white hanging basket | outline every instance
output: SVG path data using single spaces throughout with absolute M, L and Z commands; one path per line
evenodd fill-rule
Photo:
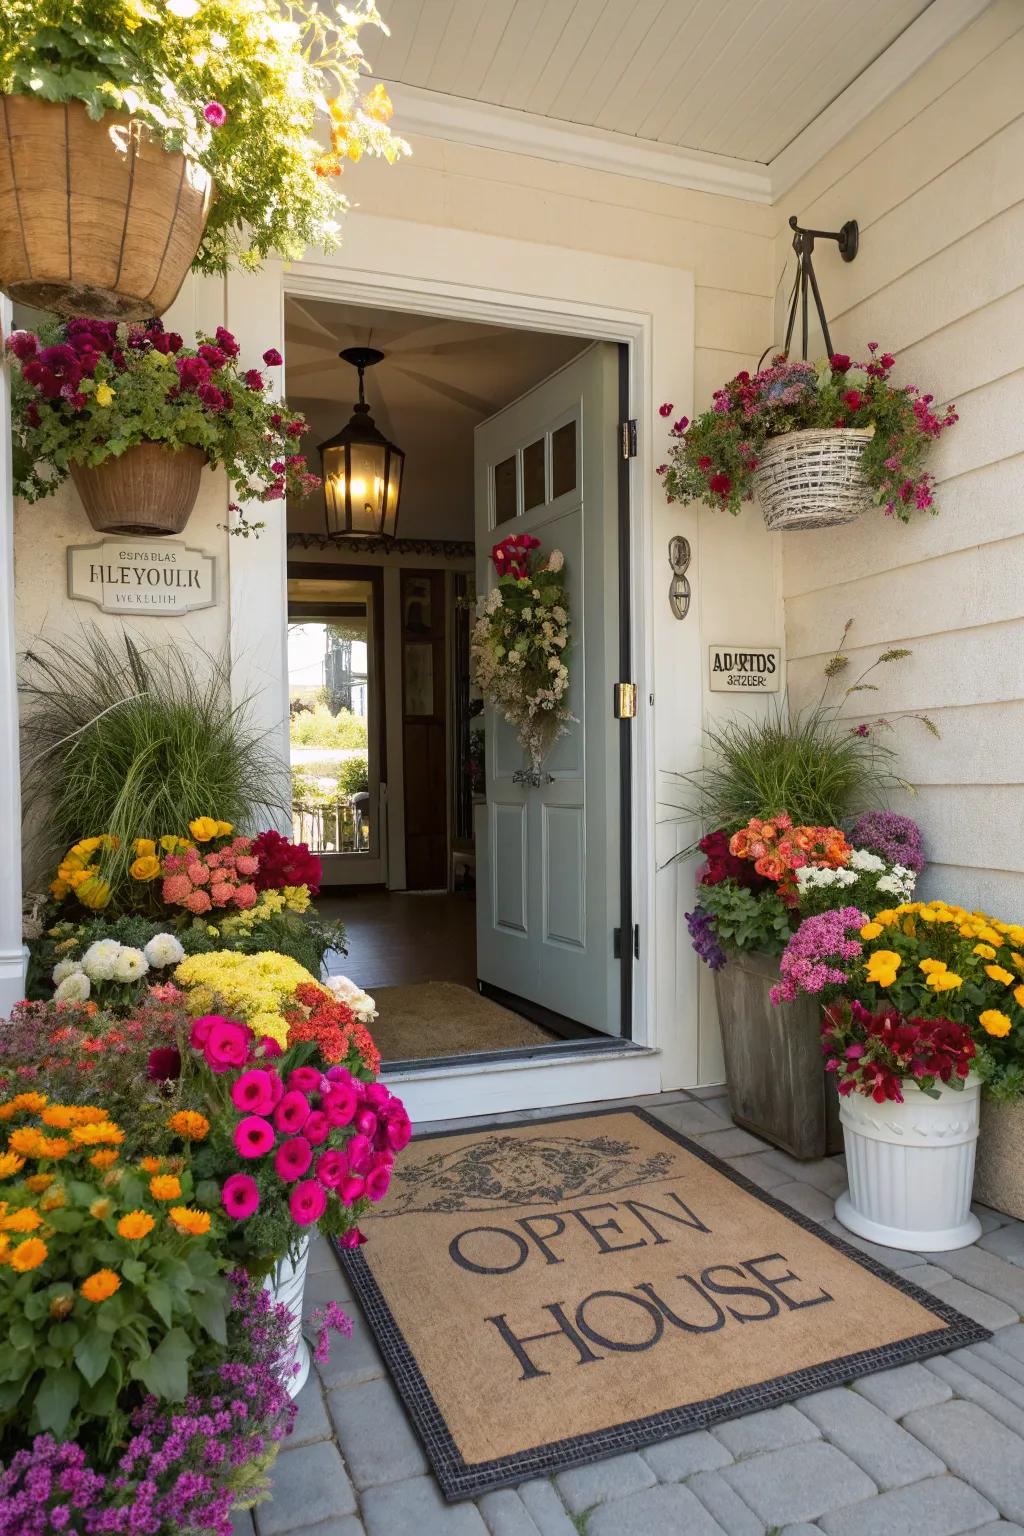
M 839 525 L 856 519 L 872 505 L 872 490 L 862 470 L 863 449 L 873 436 L 873 429 L 837 428 L 794 431 L 766 441 L 752 480 L 769 531 L 803 530 Z
M 841 1099 L 840 1116 L 844 1134 L 849 1188 L 836 1202 L 836 1218 L 850 1231 L 875 1243 L 912 1251 L 945 1251 L 969 1245 L 981 1234 L 980 1223 L 970 1210 L 980 1115 L 980 1078 L 970 1075 L 961 1091 L 942 1085 L 937 1100 L 926 1095 L 910 1082 L 906 1083 L 904 1103 L 878 1102 L 855 1093 Z
M 303 1296 L 309 1255 L 310 1242 L 308 1237 L 303 1240 L 297 1261 L 293 1264 L 287 1255 L 280 1260 L 264 1281 L 265 1288 L 270 1291 L 274 1302 L 285 1305 L 292 1314 L 292 1326 L 290 1332 L 292 1351 L 290 1364 L 298 1364 L 299 1370 L 288 1377 L 287 1385 L 289 1394 L 292 1398 L 296 1397 L 307 1380 L 310 1369 L 310 1359 L 308 1347 L 302 1333 Z

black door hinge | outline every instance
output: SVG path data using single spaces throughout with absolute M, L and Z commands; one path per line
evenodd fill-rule
M 613 931 L 613 958 L 622 959 L 622 927 L 616 927 Z M 639 958 L 640 951 L 639 924 L 634 924 L 633 929 L 633 957 Z
M 630 419 L 620 423 L 621 443 L 621 457 L 625 460 L 636 457 L 638 450 L 638 435 L 636 419 Z

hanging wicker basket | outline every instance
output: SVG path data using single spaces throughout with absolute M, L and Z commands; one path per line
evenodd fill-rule
M 752 479 L 769 531 L 816 529 L 847 523 L 861 516 L 872 504 L 872 491 L 861 466 L 864 449 L 873 436 L 873 429 L 837 428 L 795 431 L 767 440 Z
M 0 288 L 16 301 L 68 317 L 85 314 L 108 320 L 140 320 L 159 315 L 174 301 L 202 240 L 212 198 L 211 178 L 201 166 L 181 154 L 168 152 L 146 126 L 121 113 L 107 112 L 95 122 L 80 102 L 50 103 L 26 95 L 0 96 Z
M 161 443 L 141 443 L 95 466 L 72 463 L 71 474 L 92 527 L 100 532 L 134 535 L 170 535 L 182 532 L 194 506 L 206 457 L 201 448 L 189 447 L 175 451 Z

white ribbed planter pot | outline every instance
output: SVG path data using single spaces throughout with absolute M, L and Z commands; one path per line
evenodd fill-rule
M 841 1098 L 840 1117 L 844 1135 L 849 1188 L 836 1202 L 836 1218 L 851 1232 L 882 1245 L 914 1251 L 944 1251 L 969 1245 L 981 1234 L 980 1222 L 970 1211 L 980 1114 L 980 1079 L 971 1074 L 961 1091 L 942 1086 L 937 1100 L 926 1095 L 907 1082 L 905 1103 L 878 1103 L 857 1093 Z
M 306 1382 L 310 1369 L 310 1357 L 308 1347 L 302 1333 L 303 1296 L 309 1255 L 310 1242 L 308 1237 L 303 1240 L 297 1261 L 294 1265 L 286 1255 L 264 1281 L 265 1288 L 269 1290 L 275 1302 L 285 1305 L 293 1315 L 290 1336 L 292 1347 L 292 1363 L 299 1364 L 299 1369 L 288 1381 L 288 1392 L 292 1398 L 296 1397 Z

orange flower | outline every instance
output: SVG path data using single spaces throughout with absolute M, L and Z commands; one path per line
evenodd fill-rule
M 24 1180 L 25 1185 L 31 1192 L 39 1194 L 45 1192 L 53 1182 L 55 1176 L 51 1174 L 36 1174 L 28 1177 Z
M 157 1175 L 150 1180 L 149 1189 L 154 1198 L 160 1200 L 177 1199 L 181 1194 L 181 1186 L 180 1181 L 176 1176 L 168 1174 Z
M 112 1206 L 111 1200 L 107 1197 L 99 1197 L 91 1203 L 89 1209 L 90 1214 L 95 1219 L 100 1220 L 104 1220 L 111 1214 Z
M 80 1288 L 81 1293 L 85 1299 L 95 1303 L 103 1302 L 115 1293 L 120 1287 L 120 1280 L 116 1273 L 109 1269 L 101 1269 L 85 1279 Z
M 40 1238 L 30 1237 L 21 1242 L 10 1254 L 10 1262 L 12 1269 L 19 1273 L 26 1273 L 37 1268 L 44 1263 L 49 1254 L 45 1243 Z
M 37 1113 L 45 1107 L 48 1101 L 46 1096 L 36 1091 L 26 1091 L 15 1096 L 10 1102 L 12 1108 L 16 1111 L 26 1111 Z
M 47 1212 L 62 1208 L 66 1202 L 63 1189 L 58 1186 L 45 1193 L 40 1202 L 41 1209 Z
M 156 1174 L 160 1172 L 162 1165 L 162 1160 L 156 1157 L 148 1156 L 141 1160 L 140 1165 L 140 1169 L 144 1172 L 152 1174 Z
M 117 1145 L 123 1141 L 124 1133 L 116 1124 L 108 1120 L 75 1127 L 72 1131 L 72 1140 L 80 1146 L 91 1145 L 107 1142 Z
M 18 1232 L 27 1233 L 37 1230 L 42 1224 L 42 1219 L 37 1211 L 30 1206 L 11 1212 L 0 1217 L 0 1230 L 11 1232 Z
M 55 1160 L 65 1156 L 70 1149 L 70 1142 L 62 1138 L 46 1138 L 35 1127 L 20 1127 L 12 1132 L 8 1140 L 9 1150 L 21 1155 L 34 1158 Z
M 181 1110 L 172 1115 L 167 1123 L 169 1128 L 177 1135 L 187 1140 L 202 1140 L 207 1136 L 210 1128 L 209 1121 L 200 1113 L 190 1110 Z
M 136 1241 L 145 1238 L 155 1225 L 155 1221 L 152 1216 L 141 1210 L 135 1210 L 122 1217 L 117 1224 L 117 1231 L 120 1236 L 126 1239 Z
M 107 1112 L 95 1106 L 87 1105 L 51 1105 L 42 1111 L 41 1118 L 43 1123 L 52 1128 L 67 1130 L 75 1126 L 107 1121 Z
M 111 1167 L 117 1160 L 119 1154 L 115 1148 L 100 1149 L 89 1158 L 90 1164 L 98 1169 L 103 1170 Z
M 181 1231 L 190 1235 L 204 1235 L 210 1230 L 211 1218 L 208 1212 L 185 1206 L 175 1206 L 170 1209 L 169 1216 L 174 1226 Z
M 21 1171 L 24 1166 L 24 1158 L 12 1152 L 0 1153 L 0 1178 L 8 1178 Z

